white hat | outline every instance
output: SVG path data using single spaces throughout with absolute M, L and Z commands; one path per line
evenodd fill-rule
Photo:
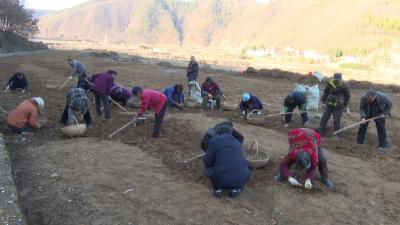
M 40 97 L 35 97 L 31 99 L 36 102 L 40 108 L 43 108 L 44 106 L 44 100 Z

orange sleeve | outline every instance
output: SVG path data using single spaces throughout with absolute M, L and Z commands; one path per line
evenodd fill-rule
M 33 128 L 39 128 L 40 126 L 38 122 L 38 110 L 36 109 L 32 109 L 30 114 L 29 117 L 29 122 L 28 120 L 29 125 Z

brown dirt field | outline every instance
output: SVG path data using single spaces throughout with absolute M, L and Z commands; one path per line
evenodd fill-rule
M 13 71 L 22 70 L 28 74 L 31 89 L 27 94 L 11 93 L 1 93 L 0 104 L 3 109 L 10 110 L 23 100 L 35 96 L 43 96 L 46 102 L 45 114 L 48 120 L 48 126 L 28 136 L 11 134 L 1 120 L 0 132 L 6 133 L 6 144 L 12 160 L 13 175 L 17 186 L 21 208 L 29 224 L 331 224 L 398 224 L 400 212 L 399 138 L 400 134 L 399 111 L 400 95 L 389 89 L 387 93 L 394 103 L 393 117 L 387 124 L 390 146 L 390 151 L 383 155 L 378 151 L 375 127 L 371 123 L 365 146 L 355 145 L 356 129 L 345 132 L 340 142 L 328 136 L 324 142 L 331 178 L 335 186 L 335 191 L 329 191 L 316 179 L 313 191 L 292 188 L 286 183 L 278 183 L 273 180 L 279 159 L 287 152 L 287 131 L 278 118 L 270 119 L 265 126 L 253 126 L 238 118 L 237 112 L 200 112 L 196 110 L 177 112 L 170 110 L 162 129 L 161 138 L 152 141 L 149 137 L 152 124 L 128 128 L 109 140 L 106 136 L 130 120 L 130 116 L 118 114 L 118 108 L 113 108 L 113 119 L 108 123 L 102 118 L 94 117 L 94 123 L 88 130 L 85 138 L 69 139 L 60 134 L 58 124 L 65 102 L 66 89 L 59 91 L 44 88 L 47 82 L 62 83 L 67 77 L 69 69 L 65 61 L 69 58 L 78 58 L 88 66 L 90 74 L 111 69 L 118 71 L 117 82 L 128 86 L 139 85 L 159 89 L 174 83 L 186 83 L 185 70 L 177 68 L 163 67 L 168 65 L 147 64 L 138 62 L 123 62 L 80 52 L 64 51 L 50 51 L 5 57 L 0 62 L 2 87 Z M 220 200 L 214 199 L 209 192 L 210 184 L 202 174 L 201 159 L 185 165 L 177 163 L 173 157 L 177 151 L 183 160 L 200 154 L 199 142 L 206 129 L 225 118 L 233 119 L 237 129 L 245 135 L 247 148 L 253 139 L 257 139 L 263 150 L 271 156 L 272 160 L 266 168 L 253 171 L 253 176 L 244 193 L 237 199 L 224 198 Z M 200 73 L 200 81 L 211 75 L 224 88 L 229 99 L 237 99 L 247 89 L 273 106 L 267 112 L 278 112 L 285 96 L 292 89 L 294 80 L 286 78 L 231 76 L 227 73 L 208 71 Z M 343 115 L 343 126 L 358 121 L 358 101 L 363 89 L 352 89 L 351 115 Z M 295 115 L 293 127 L 298 126 L 300 119 Z M 90 111 L 95 114 L 94 107 Z

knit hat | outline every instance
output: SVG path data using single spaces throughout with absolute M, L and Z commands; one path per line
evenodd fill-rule
M 246 93 L 243 94 L 242 98 L 243 102 L 246 102 L 250 100 L 250 94 L 246 92 Z
M 44 100 L 40 97 L 35 97 L 31 99 L 36 102 L 39 107 L 39 108 L 43 108 L 44 106 Z
M 142 88 L 140 86 L 136 86 L 132 88 L 132 93 L 133 95 L 137 95 L 138 93 L 142 91 Z
M 306 170 L 308 170 L 311 166 L 311 160 L 309 154 L 305 153 L 307 152 L 302 151 L 297 154 L 296 164 L 300 166 Z

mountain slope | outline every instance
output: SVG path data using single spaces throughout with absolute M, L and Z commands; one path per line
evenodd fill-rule
M 112 42 L 138 44 L 201 46 L 224 47 L 244 47 L 258 45 L 284 47 L 289 45 L 305 49 L 327 50 L 334 48 L 370 48 L 385 45 L 390 45 L 398 40 L 400 29 L 400 16 L 397 12 L 400 8 L 400 0 L 276 0 L 268 4 L 261 4 L 253 0 L 197 0 L 189 1 L 167 0 L 94 0 L 71 9 L 65 10 L 40 19 L 40 37 L 53 38 L 62 36 L 67 39 L 75 38 L 99 41 L 107 40 Z

